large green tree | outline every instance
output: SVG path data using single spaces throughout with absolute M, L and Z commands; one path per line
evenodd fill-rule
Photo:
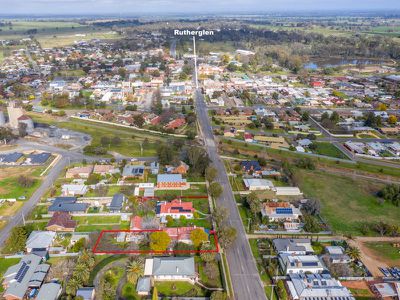
M 167 232 L 161 231 L 157 231 L 150 234 L 150 247 L 153 251 L 157 251 L 161 252 L 166 250 L 169 245 L 171 241 L 171 239 Z

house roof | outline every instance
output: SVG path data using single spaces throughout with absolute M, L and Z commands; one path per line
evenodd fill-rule
M 272 188 L 274 187 L 274 183 L 273 185 L 272 181 L 264 179 L 251 178 L 249 179 L 243 179 L 246 188 L 255 187 L 261 187 Z
M 77 290 L 76 294 L 77 298 L 78 296 L 83 298 L 85 300 L 91 300 L 95 289 L 94 287 L 82 287 Z
M 109 208 L 112 209 L 122 209 L 123 201 L 124 203 L 125 198 L 124 194 L 118 193 L 119 194 L 115 194 L 112 198 L 112 200 Z
M 46 283 L 44 284 L 43 284 L 39 291 L 38 296 L 37 294 L 36 299 L 43 300 L 54 300 L 58 299 L 59 294 L 61 290 L 61 285 L 57 283 Z
M 261 169 L 261 167 L 258 161 L 254 161 L 254 160 L 252 161 L 243 161 L 240 163 L 242 167 L 243 168 L 247 171 L 253 170 L 254 171 L 260 171 Z
M 140 277 L 137 282 L 136 291 L 139 292 L 150 292 L 151 286 L 151 284 L 150 277 Z
M 56 233 L 51 231 L 32 231 L 28 238 L 26 243 L 26 247 L 27 249 L 42 248 L 48 248 L 52 244 L 55 237 Z
M 289 251 L 293 252 L 297 251 L 314 252 L 311 246 L 310 239 L 302 239 L 300 238 L 298 239 L 279 238 L 273 240 L 273 244 L 275 248 L 278 253 L 281 252 Z
M 195 268 L 194 257 L 153 257 L 153 262 L 152 275 L 159 276 L 196 276 Z
M 67 212 L 61 211 L 56 211 L 48 223 L 46 227 L 47 227 L 55 225 L 65 228 L 69 229 L 73 229 L 76 227 L 77 223 L 74 219 L 73 221 L 71 217 Z
M 86 203 L 76 203 L 77 199 L 76 197 L 56 197 L 52 204 L 48 209 L 48 211 L 53 212 L 61 211 L 68 212 L 75 212 L 86 211 L 88 204 Z
M 126 165 L 123 170 L 122 176 L 126 177 L 133 176 L 140 176 L 144 174 L 145 166 L 141 165 Z
M 183 214 L 192 213 L 194 210 L 192 202 L 183 202 L 179 199 L 175 199 L 170 202 L 161 202 L 157 204 L 156 213 L 159 214 L 169 214 L 167 213 L 176 214 Z
M 7 288 L 3 296 L 5 297 L 10 296 L 22 299 L 26 293 L 29 287 L 39 287 L 44 279 L 50 266 L 46 264 L 41 264 L 42 258 L 33 254 L 25 255 L 18 264 L 14 265 L 7 269 L 7 270 L 3 276 L 4 280 L 3 283 Z
M 24 154 L 17 152 L 13 152 L 15 153 L 11 153 L 0 155 L 0 162 L 4 163 L 8 163 L 17 162 L 23 155 Z
M 158 183 L 167 182 L 177 182 L 177 183 L 181 182 L 185 182 L 186 180 L 182 178 L 182 175 L 180 174 L 158 174 L 157 177 L 157 181 Z

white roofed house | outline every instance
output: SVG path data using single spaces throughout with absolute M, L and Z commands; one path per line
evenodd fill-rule
M 314 274 L 323 272 L 325 270 L 318 256 L 314 255 L 294 255 L 283 253 L 284 254 L 279 254 L 278 259 L 281 269 L 284 274 L 303 273 L 312 273 Z
M 88 189 L 86 185 L 82 184 L 65 184 L 63 185 L 62 186 L 62 195 L 65 196 L 82 196 L 86 194 Z
M 328 274 L 289 274 L 289 279 L 286 283 L 290 297 L 290 299 L 297 300 L 312 300 L 316 299 L 331 300 L 355 300 L 350 291 L 346 287 L 342 286 L 340 282 L 333 278 Z
M 274 188 L 274 187 L 273 183 L 269 180 L 264 179 L 248 178 L 243 179 L 243 180 L 246 190 L 254 191 L 259 190 L 270 190 Z
M 398 142 L 394 142 L 392 143 L 387 145 L 388 150 L 396 156 L 400 156 L 400 143 Z
M 47 253 L 53 243 L 54 239 L 55 239 L 56 233 L 51 231 L 32 231 L 28 238 L 26 242 L 26 249 L 27 253 L 33 253 L 38 255 L 46 259 Z

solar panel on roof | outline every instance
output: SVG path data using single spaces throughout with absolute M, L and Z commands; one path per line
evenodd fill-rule
M 293 212 L 292 208 L 277 208 L 276 211 L 277 214 L 292 214 Z
M 29 267 L 27 264 L 22 270 L 22 271 L 18 277 L 15 279 L 20 283 L 21 283 L 24 277 L 29 269 Z

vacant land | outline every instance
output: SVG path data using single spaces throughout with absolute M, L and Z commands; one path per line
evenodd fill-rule
M 321 155 L 328 156 L 341 159 L 348 159 L 346 155 L 345 155 L 334 145 L 330 143 L 326 142 L 317 142 L 315 143 L 317 147 L 315 151 L 315 153 Z
M 389 242 L 382 242 L 378 243 L 372 242 L 367 242 L 369 243 L 364 243 L 364 244 L 367 248 L 371 250 L 372 254 L 374 254 L 382 260 L 389 266 L 400 266 L 400 248 L 396 247 L 393 246 L 393 243 Z
M 34 191 L 39 187 L 41 181 L 38 175 L 41 173 L 42 167 L 35 167 L 19 166 L 17 167 L 6 167 L 0 168 L 0 192 L 1 198 L 11 198 L 16 199 L 24 195 L 27 200 L 31 196 Z M 18 179 L 21 175 L 34 179 L 33 185 L 29 187 L 23 187 L 18 183 Z
M 322 212 L 322 216 L 336 233 L 362 235 L 361 230 L 362 223 L 369 222 L 383 221 L 387 223 L 400 225 L 400 208 L 388 203 L 379 204 L 375 195 L 378 190 L 384 186 L 371 180 L 364 180 L 330 174 L 324 172 L 295 169 L 295 181 L 307 197 L 321 200 Z

